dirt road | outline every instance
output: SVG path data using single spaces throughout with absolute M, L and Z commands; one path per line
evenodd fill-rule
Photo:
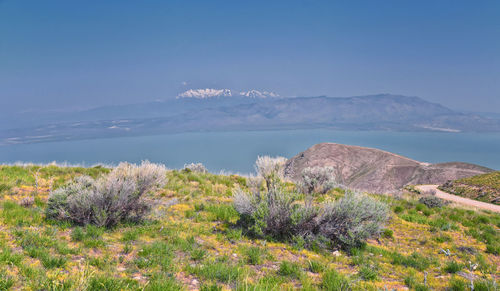
M 440 198 L 460 204 L 469 206 L 481 209 L 488 210 L 495 212 L 500 213 L 500 206 L 488 203 L 470 199 L 450 194 L 437 189 L 438 185 L 420 185 L 415 187 L 423 192 L 431 190 L 436 190 L 436 196 Z

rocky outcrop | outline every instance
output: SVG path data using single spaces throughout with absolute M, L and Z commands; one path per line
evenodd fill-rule
M 302 170 L 307 167 L 322 166 L 333 167 L 339 182 L 350 188 L 370 192 L 378 193 L 397 192 L 406 185 L 413 184 L 442 184 L 448 181 L 477 175 L 494 171 L 487 168 L 471 164 L 458 162 L 435 164 L 422 163 L 399 155 L 377 149 L 331 143 L 321 143 L 314 146 L 288 160 L 285 167 L 285 174 L 290 180 L 299 181 Z

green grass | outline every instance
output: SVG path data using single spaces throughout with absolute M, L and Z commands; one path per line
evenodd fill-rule
M 325 269 L 325 264 L 321 262 L 313 260 L 309 260 L 311 261 L 308 261 L 309 271 L 315 273 L 320 273 L 324 271 Z
M 450 282 L 448 290 L 453 291 L 465 291 L 469 290 L 468 282 L 464 279 L 456 277 L 453 277 L 451 281 Z
M 302 272 L 302 268 L 299 263 L 287 261 L 282 261 L 279 267 L 278 274 L 285 276 L 296 278 L 300 278 L 301 275 L 303 271 Z
M 144 290 L 147 291 L 177 291 L 184 290 L 184 288 L 177 282 L 173 276 L 164 275 L 160 275 L 152 278 L 148 285 L 146 286 Z
M 117 279 L 112 276 L 108 275 L 109 276 L 97 276 L 90 278 L 87 289 L 87 291 L 113 291 L 130 290 L 134 290 L 138 289 L 138 285 L 137 281 L 129 279 Z
M 9 264 L 15 265 L 19 265 L 23 258 L 23 254 L 13 253 L 11 249 L 5 246 L 4 247 L 0 249 L 0 265 L 11 265 Z
M 426 270 L 430 266 L 432 262 L 431 259 L 427 258 L 416 252 L 415 252 L 408 256 L 406 256 L 396 252 L 395 252 L 391 254 L 392 260 L 392 264 L 397 265 L 401 265 L 407 267 L 411 267 L 417 270 L 422 271 Z
M 205 258 L 207 253 L 206 250 L 199 248 L 198 248 L 191 251 L 191 259 L 195 261 L 201 261 Z
M 17 226 L 32 226 L 39 225 L 42 221 L 42 211 L 36 208 L 32 209 L 25 208 L 11 201 L 4 201 L 2 207 L 3 211 L 2 212 L 2 218 L 4 223 Z
M 346 291 L 351 289 L 350 286 L 350 281 L 344 276 L 338 273 L 337 271 L 333 270 L 329 270 L 323 274 L 322 278 L 321 287 L 323 290 L 332 291 Z
M 172 245 L 165 242 L 155 242 L 149 245 L 145 245 L 139 250 L 137 254 L 138 258 L 134 262 L 137 267 L 141 269 L 153 266 L 159 266 L 162 270 L 167 271 L 171 270 L 172 265 L 172 261 L 174 254 L 173 252 L 174 248 Z
M 469 178 L 465 178 L 457 180 L 457 182 L 478 186 L 487 186 L 495 189 L 500 190 L 500 171 L 496 171 L 498 172 L 494 172 L 475 176 Z
M 205 211 L 209 212 L 211 215 L 211 220 L 217 221 L 232 222 L 236 222 L 239 217 L 238 213 L 236 211 L 232 205 L 228 205 L 222 204 L 220 205 L 209 205 L 205 207 Z
M 451 182 L 451 184 L 448 183 L 441 186 L 440 187 L 441 190 L 457 195 L 462 196 L 469 198 L 491 203 L 500 204 L 498 200 L 500 196 L 500 171 L 488 173 L 467 178 L 456 180 Z
M 262 258 L 264 254 L 264 252 L 261 248 L 257 247 L 250 247 L 245 249 L 244 253 L 246 257 L 246 262 L 251 265 L 260 265 L 262 262 Z
M 187 271 L 191 273 L 206 279 L 215 280 L 225 283 L 235 282 L 239 277 L 243 271 L 240 267 L 223 262 L 214 262 L 208 263 L 208 262 L 204 264 L 191 267 L 192 266 L 187 266 Z
M 14 284 L 14 278 L 5 274 L 1 269 L 0 272 L 0 290 L 9 290 Z
M 444 269 L 447 273 L 451 273 L 453 274 L 458 272 L 462 270 L 463 269 L 463 265 L 453 260 L 452 260 L 448 262 L 447 263 Z
M 381 236 L 385 238 L 393 238 L 393 230 L 389 229 L 384 229 L 382 232 Z
M 418 203 L 418 194 L 404 195 L 400 199 L 379 195 L 371 196 L 390 205 L 392 218 L 384 227 L 380 237 L 369 241 L 364 247 L 336 252 L 336 246 L 321 242 L 279 241 L 265 237 L 257 239 L 238 223 L 238 216 L 232 205 L 232 191 L 236 186 L 247 190 L 245 178 L 233 175 L 229 176 L 171 171 L 167 172 L 168 184 L 162 189 L 150 195 L 156 201 L 153 213 L 143 223 L 127 222 L 112 228 L 83 227 L 66 222 L 47 220 L 44 216 L 48 189 L 37 193 L 35 203 L 28 207 L 19 206 L 19 191 L 26 191 L 30 196 L 36 170 L 39 177 L 52 180 L 55 189 L 74 177 L 83 174 L 99 175 L 109 170 L 103 168 L 87 169 L 47 167 L 0 167 L 0 273 L 0 289 L 41 290 L 188 290 L 194 283 L 199 290 L 307 290 L 398 290 L 408 286 L 412 290 L 444 290 L 457 280 L 459 271 L 465 271 L 469 263 L 478 264 L 476 274 L 481 278 L 492 278 L 497 275 L 500 262 L 498 250 L 500 215 L 492 213 L 446 206 L 430 209 Z M 329 201 L 342 197 L 343 191 L 333 190 L 326 194 L 315 194 L 313 203 Z M 477 279 L 477 290 L 491 290 L 492 281 Z M 424 287 L 424 272 L 441 279 L 435 280 L 431 276 Z M 172 198 L 177 200 L 175 205 L 163 208 Z M 451 256 L 444 255 L 439 249 L 450 249 Z M 286 183 L 287 191 L 293 192 L 294 184 Z
M 359 273 L 360 277 L 364 280 L 372 281 L 377 279 L 378 276 L 377 269 L 376 267 L 368 265 L 365 265 L 360 268 Z

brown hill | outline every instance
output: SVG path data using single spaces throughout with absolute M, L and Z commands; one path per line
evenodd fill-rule
M 298 180 L 303 169 L 307 167 L 322 166 L 329 166 L 334 168 L 339 182 L 350 188 L 375 193 L 395 192 L 410 184 L 442 184 L 447 181 L 469 177 L 493 171 L 487 168 L 471 164 L 458 162 L 435 164 L 424 163 L 378 149 L 330 143 L 321 143 L 310 148 L 287 161 L 285 168 L 285 175 L 292 180 Z

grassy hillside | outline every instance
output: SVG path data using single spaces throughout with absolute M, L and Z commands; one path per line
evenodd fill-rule
M 236 224 L 240 217 L 232 205 L 232 192 L 237 187 L 246 188 L 245 178 L 233 175 L 227 176 L 185 171 L 168 171 L 168 184 L 154 194 L 158 202 L 149 218 L 145 222 L 121 224 L 111 229 L 90 226 L 82 227 L 66 222 L 47 220 L 44 215 L 48 193 L 76 176 L 84 174 L 94 176 L 109 172 L 106 168 L 77 168 L 0 166 L 0 289 L 47 290 L 186 290 L 190 289 L 213 290 L 227 289 L 246 290 L 320 289 L 339 290 L 348 283 L 353 290 L 385 290 L 410 288 L 417 290 L 442 290 L 451 286 L 457 290 L 468 290 L 464 276 L 476 278 L 476 290 L 494 290 L 493 283 L 499 276 L 500 256 L 500 215 L 450 207 L 430 208 L 418 203 L 418 196 L 409 193 L 398 199 L 385 196 L 373 196 L 391 206 L 391 218 L 380 238 L 369 240 L 365 247 L 348 250 L 322 249 L 304 249 L 299 241 L 292 243 L 250 237 L 247 231 Z M 313 196 L 315 202 L 333 200 L 343 196 L 341 188 Z
M 500 171 L 494 172 L 448 182 L 438 188 L 438 189 L 457 195 L 481 201 L 500 205 Z

